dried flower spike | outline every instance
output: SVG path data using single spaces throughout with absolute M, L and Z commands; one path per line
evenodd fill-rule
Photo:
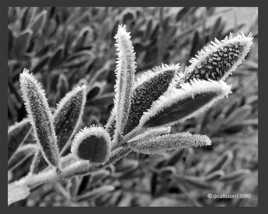
M 53 121 L 51 112 L 49 108 L 45 93 L 39 82 L 35 79 L 33 75 L 29 73 L 27 69 L 24 69 L 23 73 L 20 76 L 20 85 L 22 93 L 29 119 L 31 120 L 31 124 L 33 128 L 34 134 L 38 143 L 40 144 L 42 153 L 46 161 L 51 165 L 59 169 L 59 154 Z
M 189 67 L 187 67 L 185 71 L 185 75 L 182 81 L 185 82 L 189 82 L 192 80 L 197 79 L 208 80 L 208 79 L 217 81 L 226 79 L 242 62 L 248 53 L 253 42 L 252 33 L 246 36 L 242 33 L 234 37 L 231 34 L 221 41 L 216 39 L 200 51 L 198 53 L 195 57 L 190 60 L 191 63 Z
M 210 140 L 207 136 L 203 135 L 193 135 L 189 133 L 178 133 L 174 134 L 168 134 L 151 138 L 151 139 L 145 138 L 147 139 L 140 139 L 128 142 L 131 149 L 137 152 L 145 154 L 158 154 L 163 152 L 172 150 L 176 149 L 194 147 L 203 146 L 207 146 L 211 145 L 211 141 Z
M 135 58 L 135 54 L 133 46 L 131 40 L 130 33 L 127 32 L 125 26 L 119 25 L 117 34 L 115 35 L 117 52 L 118 57 L 117 60 L 117 64 L 115 73 L 116 75 L 115 93 L 114 104 L 115 105 L 114 109 L 116 112 L 116 136 L 117 134 L 121 135 L 124 129 L 129 113 L 135 78 L 136 65 Z
M 151 108 L 145 113 L 143 115 L 140 121 L 139 127 L 151 127 L 165 125 L 170 125 L 180 120 L 195 116 L 213 105 L 217 101 L 222 98 L 226 96 L 231 92 L 231 88 L 226 83 L 222 81 L 218 82 L 214 81 L 197 80 L 190 83 L 186 83 L 181 86 L 183 88 L 179 89 L 174 87 L 168 91 L 155 102 L 153 104 Z
M 83 129 L 78 133 L 76 135 L 72 144 L 71 151 L 72 153 L 81 159 L 85 160 L 89 160 L 94 163 L 102 163 L 106 161 L 107 161 L 110 156 L 111 148 L 111 140 L 109 135 L 105 130 L 104 128 L 100 127 L 94 127 L 94 126 L 89 128 L 87 127 Z

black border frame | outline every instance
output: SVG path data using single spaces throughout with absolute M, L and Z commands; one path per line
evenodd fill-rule
M 144 7 L 153 6 L 170 6 L 217 6 L 258 7 L 259 11 L 258 18 L 259 16 L 259 70 L 258 79 L 260 103 L 259 108 L 259 150 L 259 161 L 260 165 L 259 170 L 259 193 L 258 208 L 265 208 L 265 182 L 267 177 L 267 173 L 264 166 L 266 162 L 267 155 L 265 155 L 267 144 L 267 134 L 264 130 L 265 128 L 265 118 L 268 118 L 266 111 L 267 107 L 265 99 L 265 91 L 268 91 L 266 82 L 268 79 L 267 72 L 265 72 L 265 56 L 268 56 L 268 53 L 265 53 L 265 43 L 267 36 L 265 26 L 266 25 L 265 20 L 268 20 L 265 10 L 265 2 L 249 0 L 204 0 L 200 1 L 196 0 L 129 0 L 94 0 L 96 1 L 90 0 L 48 0 L 44 1 L 40 0 L 9 0 L 7 1 L 2 1 L 0 8 L 0 25 L 1 29 L 0 40 L 0 91 L 1 95 L 0 104 L 0 137 L 1 141 L 0 158 L 0 167 L 2 174 L 0 177 L 0 193 L 1 208 L 5 208 L 4 212 L 13 212 L 21 208 L 7 208 L 7 201 L 7 154 L 6 150 L 7 142 L 7 78 L 7 12 L 7 6 L 130 6 L 140 6 Z M 116 212 L 121 211 L 116 208 L 105 209 L 107 208 L 96 208 L 98 212 L 108 211 Z M 204 210 L 198 209 L 199 212 L 216 212 L 212 207 L 205 207 Z M 235 209 L 234 212 L 252 212 L 251 208 L 241 208 L 242 210 Z M 29 208 L 31 209 L 24 212 L 31 212 L 40 211 L 39 208 Z M 219 212 L 223 212 L 230 211 L 231 207 L 226 207 Z M 172 212 L 181 211 L 176 208 L 167 208 Z M 59 208 L 68 213 L 74 212 L 66 208 Z M 186 212 L 192 212 L 197 208 L 190 208 Z M 154 209 L 153 212 L 162 212 L 163 210 Z M 144 208 L 127 208 L 131 210 L 136 209 L 140 210 Z M 40 212 L 45 213 L 49 210 L 45 210 Z M 89 212 L 92 210 L 87 210 L 84 212 Z

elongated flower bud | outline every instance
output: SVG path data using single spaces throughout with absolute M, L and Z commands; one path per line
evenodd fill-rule
M 118 56 L 116 70 L 116 74 L 115 95 L 114 102 L 116 114 L 116 134 L 122 134 L 128 117 L 130 107 L 134 84 L 135 78 L 136 65 L 135 58 L 135 54 L 130 35 L 126 30 L 125 26 L 120 25 L 117 33 L 115 37 L 116 41 L 117 54 Z
M 253 42 L 252 43 L 253 38 L 251 33 L 247 37 L 243 33 L 233 37 L 231 34 L 221 41 L 216 39 L 200 51 L 198 53 L 195 57 L 190 60 L 191 63 L 189 67 L 187 67 L 185 71 L 185 75 L 181 82 L 189 82 L 195 79 L 208 80 L 208 79 L 217 81 L 226 79 L 242 62 L 248 53 Z
M 203 135 L 193 135 L 189 133 L 177 133 L 175 134 L 168 134 L 151 138 L 151 139 L 145 138 L 147 139 L 140 139 L 133 141 L 129 142 L 129 145 L 131 149 L 139 153 L 148 154 L 157 154 L 175 149 L 194 147 L 211 145 L 211 141 L 210 140 L 207 136 Z
M 31 124 L 29 119 L 25 119 L 20 122 L 13 125 L 8 129 L 8 159 L 10 159 L 17 150 L 18 149 L 20 145 L 22 145 L 29 135 L 31 131 Z
M 45 93 L 41 86 L 35 78 L 25 69 L 23 73 L 20 76 L 20 85 L 27 112 L 29 116 L 37 142 L 40 144 L 42 153 L 48 163 L 53 166 L 59 169 L 59 153 L 57 144 L 57 140 L 53 123 L 52 115 L 49 108 L 47 100 L 45 96 Z
M 169 89 L 173 84 L 178 76 L 179 65 L 170 65 L 172 66 L 162 65 L 164 66 L 157 67 L 151 71 L 149 71 L 143 74 L 137 79 L 136 84 L 135 90 L 133 94 L 131 106 L 127 123 L 124 133 L 126 134 L 138 125 L 140 120 L 144 112 L 148 111 L 151 107 L 154 101 L 155 101 Z
M 72 153 L 81 159 L 85 160 L 89 160 L 94 163 L 101 163 L 107 161 L 110 155 L 111 149 L 111 140 L 109 134 L 106 132 L 104 128 L 100 127 L 91 127 L 89 128 L 87 127 L 83 129 L 76 135 L 74 140 L 72 144 L 71 151 Z
M 82 114 L 83 114 L 86 101 L 86 87 L 84 84 L 83 86 L 79 86 L 67 93 L 57 106 L 56 110 L 54 113 L 54 122 L 55 130 L 57 137 L 57 142 L 60 153 L 61 152 L 63 151 L 63 148 L 69 146 L 70 140 L 77 131 L 78 128 L 82 118 Z
M 170 125 L 180 120 L 195 116 L 213 105 L 217 101 L 226 96 L 230 93 L 231 88 L 227 84 L 222 81 L 219 82 L 213 81 L 198 80 L 191 83 L 183 84 L 181 89 L 173 88 L 166 93 L 162 96 L 155 102 L 153 104 L 149 111 L 143 114 L 139 126 L 150 127 L 165 125 Z

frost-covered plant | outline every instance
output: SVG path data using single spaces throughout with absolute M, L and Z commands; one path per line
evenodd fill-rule
M 26 156 L 27 150 L 30 156 L 34 155 L 28 175 L 9 184 L 8 189 L 9 204 L 13 203 L 27 197 L 33 188 L 43 184 L 79 175 L 94 174 L 128 155 L 131 151 L 147 154 L 160 154 L 167 151 L 200 146 L 208 146 L 212 143 L 208 136 L 188 133 L 189 132 L 177 133 L 170 132 L 172 124 L 198 115 L 226 96 L 231 93 L 231 87 L 224 82 L 226 78 L 244 59 L 248 53 L 252 44 L 252 36 L 241 34 L 234 36 L 230 35 L 222 41 L 216 40 L 200 51 L 196 57 L 190 61 L 190 66 L 183 69 L 179 64 L 159 66 L 138 76 L 135 76 L 136 69 L 135 52 L 131 40 L 130 33 L 126 32 L 126 27 L 120 25 L 115 36 L 117 52 L 117 65 L 115 70 L 116 78 L 114 100 L 114 107 L 105 128 L 101 126 L 85 127 L 78 132 L 86 100 L 87 89 L 86 85 L 78 86 L 65 95 L 53 113 L 49 107 L 45 93 L 41 85 L 33 75 L 25 70 L 20 76 L 21 90 L 28 114 L 28 118 L 9 128 L 9 162 L 12 167 Z M 34 138 L 37 144 L 24 145 L 29 137 Z M 110 191 L 114 188 L 106 187 Z

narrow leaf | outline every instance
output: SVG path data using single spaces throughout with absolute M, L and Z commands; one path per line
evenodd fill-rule
M 207 182 L 220 181 L 218 180 L 224 176 L 224 172 L 221 170 L 217 170 L 219 171 L 214 171 L 214 172 L 209 174 L 204 178 L 206 182 L 207 180 Z
M 153 128 L 145 130 L 143 133 L 138 135 L 131 139 L 129 140 L 132 141 L 142 140 L 144 141 L 148 139 L 149 140 L 154 137 L 160 136 L 164 134 L 169 134 L 171 130 L 171 127 L 156 127 L 158 128 Z
M 201 113 L 205 110 L 212 106 L 215 102 L 221 99 L 229 94 L 231 89 L 227 84 L 222 81 L 218 82 L 212 81 L 197 80 L 199 81 L 193 81 L 190 83 L 183 84 L 181 89 L 173 88 L 167 92 L 156 101 L 148 111 L 144 113 L 140 121 L 139 127 L 151 127 L 165 125 L 170 125 L 175 123 L 180 120 L 184 120 L 197 115 Z
M 30 189 L 26 186 L 25 185 L 21 185 L 14 183 L 10 185 L 8 185 L 8 205 L 10 205 L 16 202 L 24 199 L 28 197 L 30 193 Z
M 70 146 L 71 141 L 70 141 L 78 130 L 82 117 L 84 110 L 86 99 L 86 86 L 78 86 L 68 93 L 65 96 L 59 103 L 56 110 L 53 115 L 54 119 L 54 123 L 57 139 L 57 143 L 59 150 L 60 154 L 63 154 L 66 149 Z M 32 170 L 34 174 L 45 168 L 47 165 L 42 156 L 40 152 L 34 160 L 32 166 Z
M 40 144 L 42 153 L 48 164 L 49 164 L 59 169 L 59 152 L 57 144 L 57 140 L 53 123 L 52 115 L 49 108 L 47 100 L 45 96 L 45 93 L 38 81 L 25 69 L 23 73 L 20 76 L 20 85 L 28 116 L 30 118 L 35 137 L 38 143 Z
M 67 93 L 57 106 L 56 110 L 53 115 L 54 119 L 55 133 L 56 131 L 57 139 L 57 144 L 60 152 L 64 151 L 64 147 L 66 147 L 70 145 L 70 140 L 78 130 L 80 123 L 81 123 L 82 115 L 83 114 L 86 101 L 86 87 L 84 84 L 83 86 L 79 86 Z
M 220 181 L 225 182 L 235 182 L 240 181 L 246 177 L 246 176 L 250 174 L 250 171 L 246 169 L 242 169 L 238 170 L 232 173 L 226 175 L 220 178 Z
M 14 52 L 18 58 L 19 56 L 20 58 L 20 56 L 25 54 L 29 46 L 31 37 L 32 35 L 32 31 L 30 30 L 26 30 L 22 32 L 17 36 L 15 37 Z
M 38 34 L 42 32 L 44 26 L 47 18 L 47 11 L 43 10 L 45 11 L 43 11 L 35 17 L 32 23 L 30 28 L 31 28 L 34 34 Z
M 29 119 L 25 119 L 20 122 L 13 125 L 8 129 L 8 159 L 12 158 L 13 154 L 16 152 L 20 145 L 22 145 L 29 135 L 31 131 L 31 124 Z
M 138 125 L 143 113 L 149 110 L 154 102 L 170 88 L 171 88 L 176 81 L 178 77 L 179 65 L 163 65 L 145 73 L 138 77 L 136 81 L 135 90 L 133 94 L 129 116 L 124 132 L 125 134 L 129 132 Z
M 184 183 L 188 186 L 189 185 L 196 188 L 206 190 L 211 190 L 213 188 L 210 183 L 207 182 L 202 180 L 198 177 L 190 176 L 181 176 L 179 177 L 177 176 L 179 182 L 183 182 Z
M 64 96 L 68 91 L 69 86 L 68 81 L 64 74 L 61 74 L 58 79 L 57 86 L 57 92 L 56 97 L 57 101 L 64 97 Z
M 240 35 L 234 36 L 231 34 L 221 41 L 216 39 L 200 51 L 198 53 L 195 57 L 190 60 L 190 66 L 186 68 L 184 77 L 180 82 L 189 82 L 195 79 L 208 80 L 208 79 L 217 81 L 226 79 L 242 62 L 245 58 L 248 53 L 253 42 L 252 33 L 247 36 L 241 33 Z
M 16 168 L 20 165 L 26 160 L 30 157 L 34 155 L 38 152 L 39 148 L 37 145 L 33 144 L 28 144 L 20 147 L 14 154 L 8 162 L 8 169 L 11 170 L 15 169 Z
M 76 198 L 77 201 L 86 200 L 92 200 L 104 194 L 108 194 L 106 193 L 113 191 L 115 188 L 113 186 L 109 185 L 106 185 L 96 188 L 93 190 L 81 195 Z
M 207 170 L 206 175 L 208 175 L 214 172 L 222 169 L 232 161 L 233 157 L 233 155 L 231 151 L 229 151 L 224 154 L 217 160 L 216 161 L 211 168 Z
M 116 113 L 116 134 L 122 134 L 127 120 L 130 108 L 132 94 L 133 92 L 135 73 L 136 69 L 135 54 L 130 35 L 126 30 L 125 26 L 120 25 L 117 33 L 115 37 L 116 41 L 117 54 L 118 56 L 116 70 L 116 74 L 115 95 L 114 102 Z
M 142 139 L 135 140 L 133 141 L 129 141 L 129 147 L 133 150 L 139 153 L 148 154 L 157 154 L 176 149 L 193 147 L 206 146 L 211 145 L 211 141 L 210 140 L 207 136 L 203 135 L 193 135 L 189 133 L 178 133 L 174 134 L 166 134 L 161 136 L 153 137 L 150 139 L 145 138 L 144 140 Z

